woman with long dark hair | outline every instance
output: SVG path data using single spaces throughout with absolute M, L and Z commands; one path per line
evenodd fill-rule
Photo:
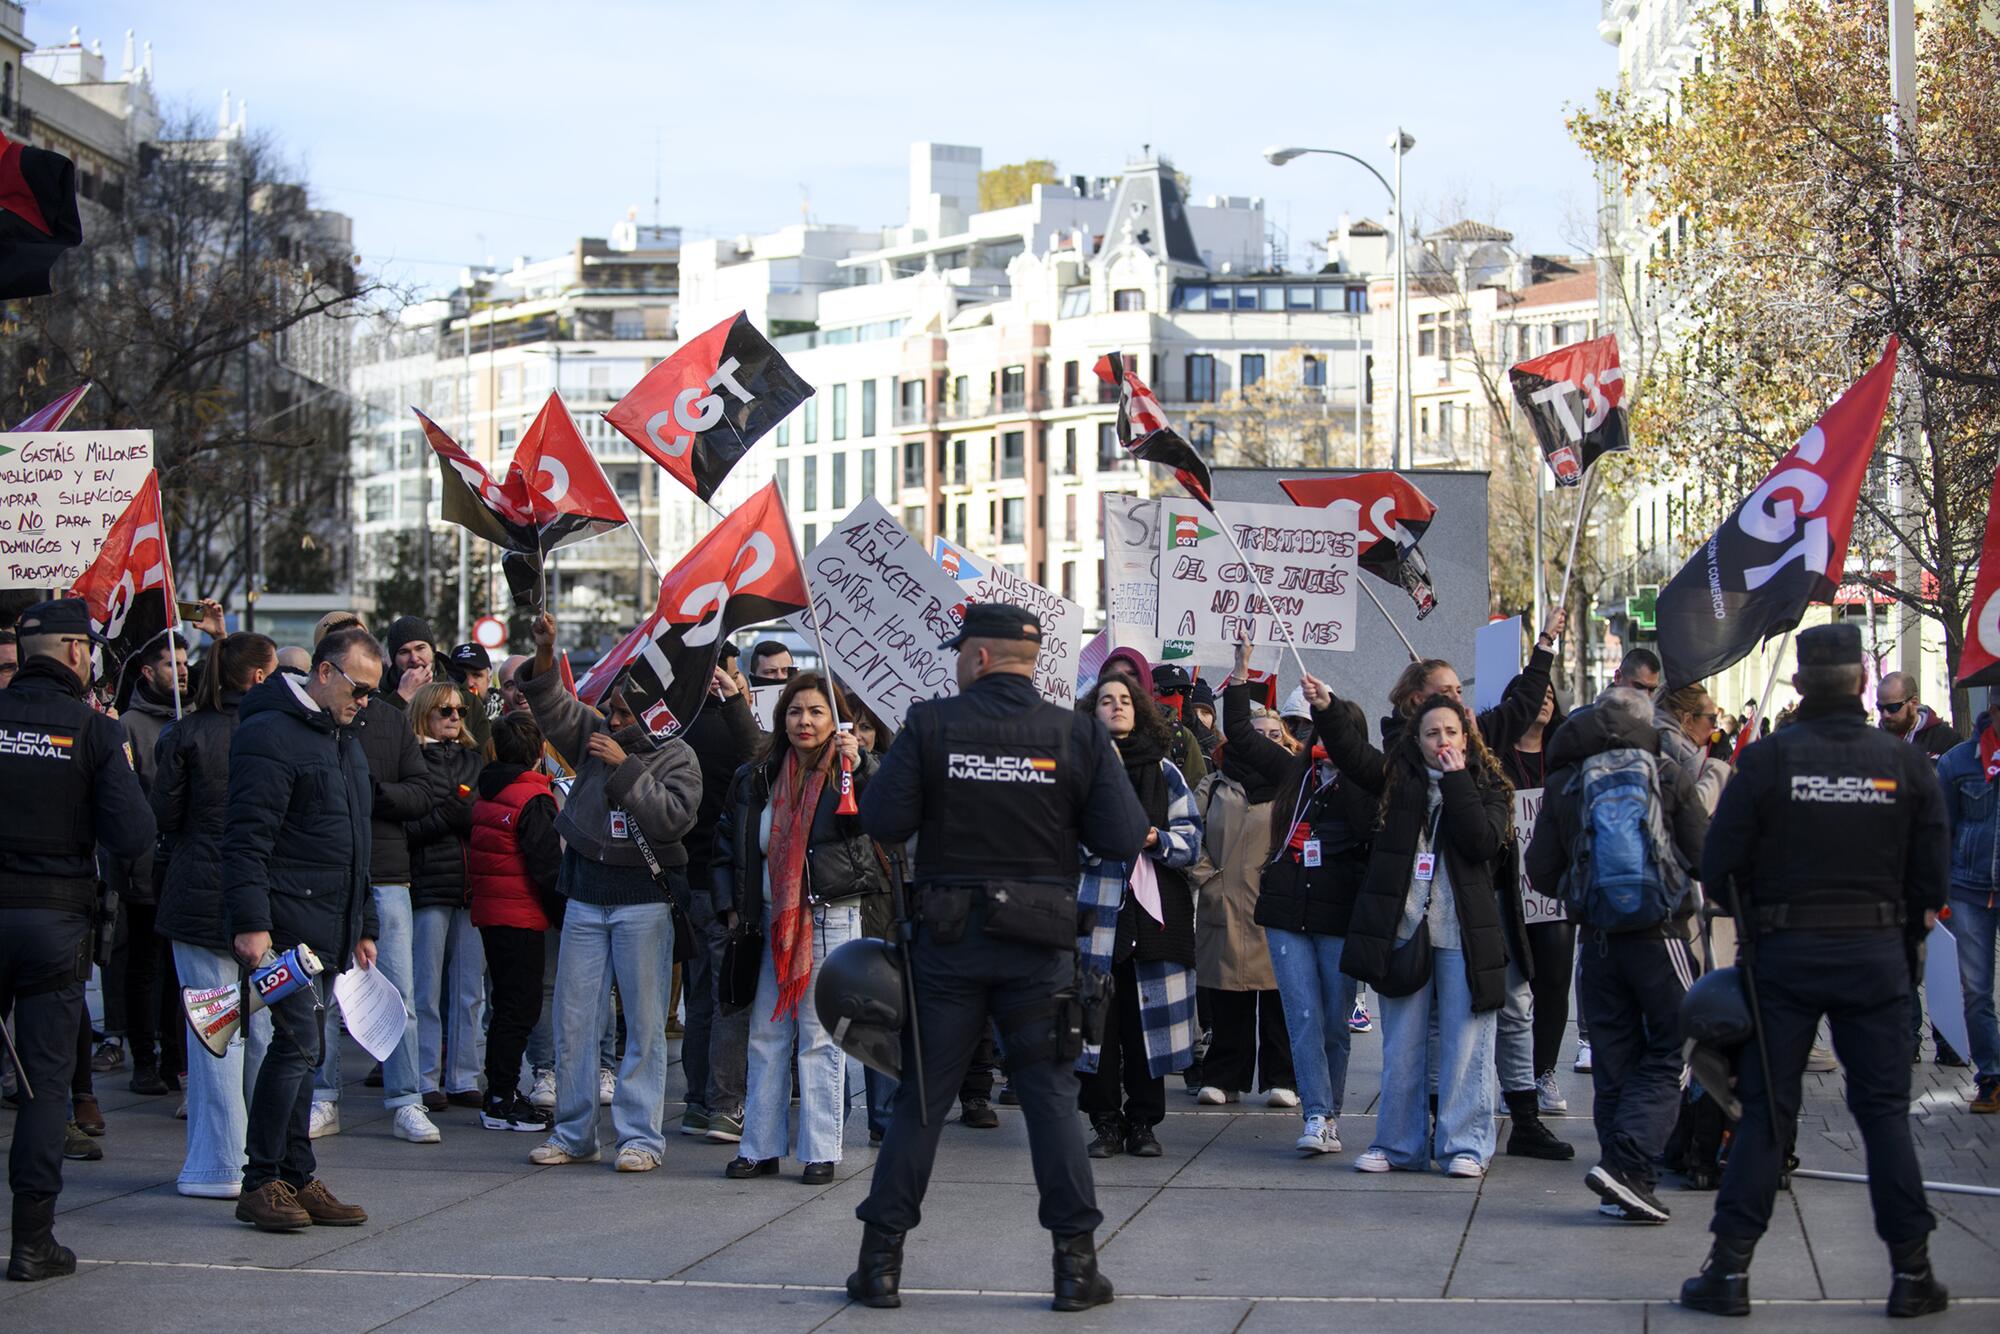
M 1514 874 L 1506 850 L 1512 831 L 1512 790 L 1466 708 L 1451 696 L 1434 696 L 1419 705 L 1386 754 L 1372 748 L 1331 704 L 1332 696 L 1323 684 L 1308 676 L 1304 684 L 1332 758 L 1348 778 L 1380 791 L 1380 825 L 1344 945 L 1341 969 L 1374 987 L 1381 997 L 1384 1067 L 1375 1141 L 1356 1161 L 1358 1171 L 1425 1170 L 1434 1158 L 1451 1177 L 1482 1177 L 1494 1150 L 1495 1018 L 1507 995 L 1507 956 L 1500 902 L 1496 871 Z M 1438 1101 L 1435 1134 L 1431 1133 L 1430 1093 L 1435 1072 Z M 1436 1070 L 1432 1070 L 1429 1037 L 1434 1016 L 1438 1034 Z
M 466 721 L 473 702 L 465 689 L 446 679 L 420 687 L 409 703 L 409 718 L 433 786 L 433 804 L 423 817 L 406 825 L 411 870 L 413 993 L 419 1032 L 418 1063 L 419 1086 L 427 1109 L 436 1113 L 451 1105 L 480 1109 L 486 1003 L 486 965 L 482 940 L 472 921 L 467 875 L 467 851 L 483 756 Z
M 735 929 L 761 925 L 760 973 L 750 1017 L 743 1135 L 739 1155 L 725 1169 L 731 1179 L 775 1174 L 788 1145 L 803 1164 L 807 1184 L 829 1183 L 840 1157 L 845 1105 L 845 1055 L 818 1021 L 812 990 L 825 954 L 860 935 L 862 901 L 887 892 L 886 876 L 858 817 L 838 815 L 841 769 L 851 765 L 857 794 L 873 774 L 876 762 L 851 729 L 837 731 L 832 691 L 822 675 L 805 671 L 789 678 L 774 708 L 774 727 L 760 757 L 738 769 L 715 834 L 713 873 L 718 904 L 728 904 L 724 922 Z M 800 1099 L 796 1138 L 786 1133 L 795 1045 Z
M 1199 856 L 1202 827 L 1188 782 L 1167 755 L 1175 736 L 1151 696 L 1121 675 L 1103 678 L 1077 705 L 1094 713 L 1110 734 L 1128 778 L 1150 823 L 1141 866 L 1135 865 L 1119 909 L 1111 954 L 1112 1008 L 1094 1067 L 1083 1074 L 1079 1101 L 1097 1133 L 1087 1152 L 1095 1159 L 1123 1153 L 1152 1157 L 1164 1152 L 1153 1130 L 1165 1115 L 1165 1075 L 1192 1063 L 1192 1043 L 1180 1048 L 1167 1029 L 1147 1023 L 1149 1007 L 1157 1020 L 1180 1010 L 1193 1019 L 1195 947 L 1193 895 L 1187 872 Z M 1142 1008 L 1141 990 L 1160 1003 Z
M 166 728 L 156 748 L 157 769 L 150 798 L 168 858 L 154 929 L 169 941 L 181 985 L 197 989 L 236 984 L 242 978 L 225 915 L 220 874 L 220 846 L 228 788 L 229 751 L 243 694 L 278 670 L 276 643 L 264 635 L 244 632 L 228 635 L 210 649 L 195 711 Z M 187 1149 L 176 1187 L 183 1196 L 237 1199 L 246 1162 L 247 1102 L 270 1039 L 271 1021 L 267 1011 L 250 1015 L 218 1061 L 201 1052 L 187 1062 Z

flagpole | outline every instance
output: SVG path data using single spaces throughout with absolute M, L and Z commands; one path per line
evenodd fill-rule
M 1257 586 L 1266 608 L 1288 647 L 1302 677 L 1310 675 L 1284 618 L 1277 614 L 1272 604 L 1268 587 L 1242 549 L 1231 529 L 1229 522 L 1218 513 L 1211 501 L 1209 509 L 1223 526 L 1222 532 Z
M 1585 519 L 1590 492 L 1595 480 L 1595 473 L 1586 471 L 1580 490 L 1576 516 L 1566 558 L 1564 575 L 1556 600 L 1556 605 L 1559 609 L 1567 605 L 1575 556 Z
M 656 577 L 664 581 L 664 574 L 650 550 L 636 521 L 628 516 L 627 523 L 648 563 L 655 572 Z
M 1420 660 L 1412 642 L 1370 587 L 1357 573 L 1357 582 L 1363 591 L 1374 604 L 1388 622 L 1403 644 L 1413 663 Z
M 1756 741 L 1754 732 L 1760 725 L 1767 713 L 1786 651 L 1796 627 L 1786 629 L 1781 637 L 1756 710 L 1752 717 L 1749 725 L 1753 732 L 1750 741 Z

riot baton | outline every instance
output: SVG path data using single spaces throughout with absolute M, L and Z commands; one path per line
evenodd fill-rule
M 1744 988 L 1751 1021 L 1752 1034 L 1766 1091 L 1766 1104 L 1775 1151 L 1779 1153 L 1781 1164 L 1790 1151 L 1789 1142 L 1780 1125 L 1775 1100 L 1776 1087 L 1773 1079 L 1757 990 L 1755 968 L 1756 946 L 1755 924 L 1735 878 L 1731 875 L 1728 882 L 1731 904 L 1737 924 L 1738 946 L 1737 963 L 1743 974 Z
M 21 1096 L 23 1101 L 33 1100 L 34 1094 L 26 1068 L 15 1045 L 13 1035 L 4 1015 L 0 1015 L 0 1042 L 4 1042 L 7 1054 L 11 1059 L 17 1073 Z
M 928 1127 L 927 1094 L 923 1061 L 921 1033 L 914 977 L 911 961 L 914 935 L 914 929 L 906 898 L 904 875 L 905 846 L 899 843 L 887 851 L 891 876 L 892 910 L 895 917 L 899 946 L 897 953 L 902 977 L 912 1057 L 910 1073 L 914 1073 L 918 1091 L 920 1126 Z

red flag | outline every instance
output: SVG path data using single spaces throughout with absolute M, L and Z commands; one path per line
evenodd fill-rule
M 36 411 L 12 428 L 12 432 L 52 432 L 58 430 L 87 392 L 90 386 L 87 382 L 69 391 Z
M 1417 618 L 1422 621 L 1438 604 L 1426 560 L 1417 545 L 1436 515 L 1436 506 L 1418 488 L 1396 472 L 1380 471 L 1336 477 L 1281 479 L 1280 484 L 1295 505 L 1322 508 L 1343 500 L 1357 503 L 1362 530 L 1358 535 L 1361 569 L 1408 592 L 1417 607 Z
M 1118 441 L 1134 457 L 1171 468 L 1180 484 L 1199 502 L 1213 511 L 1212 486 L 1208 465 L 1192 447 L 1168 426 L 1156 398 L 1135 372 L 1126 368 L 1122 353 L 1113 352 L 1100 357 L 1093 371 L 1103 381 L 1118 385 L 1120 393 L 1117 427 Z
M 724 478 L 753 444 L 814 392 L 740 311 L 690 341 L 652 369 L 604 418 L 702 500 L 710 500 Z
M 1899 341 L 1891 337 L 1881 359 L 1812 426 L 1660 593 L 1656 605 L 1660 654 L 1667 683 L 1674 688 L 1700 681 L 1742 659 L 1756 643 L 1796 626 L 1810 601 L 1830 602 L 1842 576 L 1858 498 L 1881 429 L 1893 382 Z
M 1991 686 L 2000 683 L 2000 471 L 1996 471 L 1994 485 L 1991 492 L 1978 575 L 1970 605 L 1955 686 Z
M 563 650 L 559 657 L 558 663 L 561 680 L 565 690 L 573 696 L 577 696 L 578 692 L 576 680 L 574 676 L 567 650 Z
M 1585 472 L 1603 453 L 1624 451 L 1629 445 L 1625 411 L 1622 406 L 1623 378 L 1615 335 L 1608 335 L 1560 348 L 1512 367 L 1508 373 L 1517 401 L 1531 423 L 1540 447 L 1560 487 L 1578 486 Z
M 730 513 L 664 577 L 656 610 L 592 667 L 578 685 L 579 698 L 595 703 L 615 684 L 634 713 L 657 735 L 676 735 L 688 726 L 704 704 L 723 640 L 740 628 L 803 611 L 809 601 L 806 577 L 791 536 L 781 496 L 774 481 Z
M 82 237 L 75 164 L 69 158 L 50 150 L 11 142 L 0 132 L 0 299 L 48 295 L 51 291 L 50 272 L 65 250 L 80 244 Z
M 106 535 L 97 557 L 68 590 L 68 595 L 84 599 L 93 622 L 105 639 L 105 674 L 117 678 L 125 661 L 177 622 L 157 472 L 149 472 L 144 483 Z

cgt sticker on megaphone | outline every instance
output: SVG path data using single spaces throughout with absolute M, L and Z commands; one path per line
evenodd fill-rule
M 211 1055 L 220 1058 L 248 1015 L 274 1004 L 310 985 L 312 978 L 322 971 L 322 964 L 310 948 L 300 943 L 281 955 L 267 955 L 266 961 L 251 971 L 246 986 L 230 985 L 206 989 L 183 988 L 183 1005 L 190 1027 Z

